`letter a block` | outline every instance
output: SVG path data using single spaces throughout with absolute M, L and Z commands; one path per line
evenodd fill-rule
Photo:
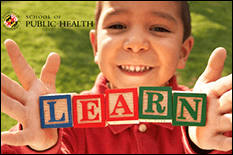
M 73 115 L 74 127 L 79 128 L 98 127 L 104 127 L 106 126 L 105 119 L 105 108 L 104 95 L 102 94 L 98 94 L 96 95 L 74 95 L 73 98 Z
M 202 93 L 198 93 L 186 92 L 188 93 L 175 91 L 173 93 L 173 115 L 172 124 L 176 126 L 204 126 L 206 122 L 206 94 Z
M 139 90 L 139 118 L 141 122 L 171 122 L 172 118 L 172 88 L 170 87 L 140 87 Z
M 137 88 L 131 88 L 127 89 L 108 89 L 105 91 L 106 97 L 106 121 L 109 122 L 107 123 L 112 125 L 115 124 L 130 124 L 139 123 L 138 118 L 138 99 Z
M 41 123 L 41 128 L 58 128 L 71 127 L 73 126 L 72 117 L 72 108 L 71 95 L 57 94 L 55 94 L 51 95 L 39 96 L 40 111 Z

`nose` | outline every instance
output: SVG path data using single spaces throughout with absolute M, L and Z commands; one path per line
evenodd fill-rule
M 141 32 L 139 31 L 141 30 L 137 30 L 133 31 L 133 30 L 129 32 L 126 39 L 125 39 L 123 47 L 124 45 L 124 50 L 134 52 L 146 51 L 150 48 L 150 44 L 148 39 L 145 35 L 145 33 Z

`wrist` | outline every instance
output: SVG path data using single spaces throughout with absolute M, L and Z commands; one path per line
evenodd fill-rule
M 188 127 L 185 128 L 185 129 L 188 142 L 190 145 L 191 149 L 197 153 L 201 153 L 205 154 L 210 152 L 214 150 L 205 150 L 198 147 L 191 139 L 189 135 Z
M 45 135 L 46 139 L 42 140 L 45 142 L 43 143 L 33 143 L 28 145 L 27 147 L 34 151 L 41 152 L 47 151 L 53 148 L 58 144 L 59 140 L 59 134 L 61 129 L 57 128 L 53 130 L 57 130 L 55 131 L 46 136 Z

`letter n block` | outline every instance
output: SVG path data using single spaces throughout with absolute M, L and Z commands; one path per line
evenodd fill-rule
M 184 92 L 174 91 L 173 94 L 173 115 L 172 124 L 175 126 L 204 126 L 206 122 L 206 94 L 202 93 Z
M 40 112 L 41 124 L 41 128 L 58 128 L 71 127 L 73 126 L 72 115 L 72 108 L 71 95 L 67 94 L 55 94 L 51 95 L 39 96 Z
M 172 118 L 172 88 L 170 87 L 139 87 L 139 118 L 141 122 L 171 122 Z
M 99 94 L 95 95 L 74 95 L 73 98 L 73 115 L 74 127 L 79 128 L 98 127 L 104 127 L 106 126 L 105 119 L 105 105 L 104 98 L 105 98 L 104 94 Z
M 112 125 L 117 124 L 130 124 L 139 123 L 138 116 L 138 97 L 137 88 L 129 88 L 127 89 L 108 89 L 105 91 L 106 97 L 106 119 L 107 123 Z

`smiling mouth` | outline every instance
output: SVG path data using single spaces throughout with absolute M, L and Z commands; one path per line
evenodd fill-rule
M 134 65 L 121 65 L 117 67 L 119 67 L 119 68 L 125 71 L 133 73 L 137 73 L 149 71 L 153 68 L 149 66 Z

